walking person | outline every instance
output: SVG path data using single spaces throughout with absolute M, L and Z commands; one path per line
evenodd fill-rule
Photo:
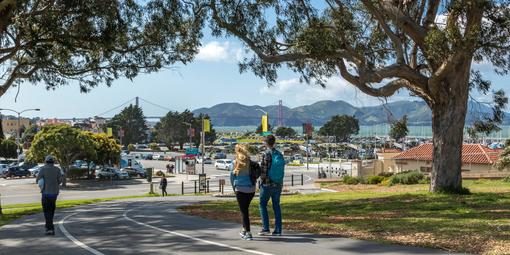
M 261 169 L 261 177 L 259 200 L 260 198 L 259 207 L 263 225 L 263 228 L 259 235 L 265 235 L 282 236 L 282 217 L 280 204 L 280 200 L 283 184 L 285 160 L 281 152 L 275 149 L 276 138 L 272 135 L 269 135 L 263 140 L 267 150 L 262 154 Z M 274 232 L 270 233 L 269 218 L 267 208 L 268 203 L 271 198 L 272 206 L 275 218 Z
M 259 176 L 260 170 L 258 163 L 250 161 L 250 158 L 247 146 L 236 144 L 235 151 L 236 157 L 230 173 L 230 179 L 239 207 L 242 218 L 243 228 L 240 233 L 243 240 L 252 240 L 253 238 L 250 227 L 249 208 L 251 202 L 255 194 L 256 188 L 256 181 Z
M 37 177 L 36 181 L 39 185 L 41 189 L 42 197 L 41 201 L 42 203 L 43 211 L 44 211 L 46 235 L 55 235 L 53 220 L 56 207 L 56 201 L 59 194 L 59 187 L 62 182 L 62 176 L 61 169 L 55 166 L 54 165 L 55 161 L 52 155 L 48 155 L 45 159 L 45 165 L 41 168 Z
M 167 180 L 164 174 L 161 178 L 160 183 L 160 185 L 159 186 L 162 191 L 162 196 L 166 196 L 168 195 L 166 190 L 167 186 Z

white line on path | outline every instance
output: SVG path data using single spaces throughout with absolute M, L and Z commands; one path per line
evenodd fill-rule
M 63 218 L 59 223 L 59 228 L 65 236 L 75 244 L 80 247 L 87 250 L 88 251 L 95 255 L 106 255 L 88 246 L 82 242 L 77 239 L 73 236 L 65 229 L 64 224 L 65 220 L 70 217 L 73 216 L 78 213 L 72 213 L 74 214 L 70 214 Z
M 163 232 L 176 236 L 178 236 L 190 239 L 196 241 L 205 243 L 217 246 L 231 249 L 248 253 L 262 255 L 272 255 L 274 254 L 251 250 L 247 249 L 217 242 L 207 240 L 200 238 L 195 237 L 184 234 L 178 232 L 166 230 L 161 228 L 157 227 L 141 222 L 135 220 L 127 216 L 128 213 L 137 208 L 135 208 L 124 212 L 123 217 L 128 220 L 143 226 L 157 230 Z

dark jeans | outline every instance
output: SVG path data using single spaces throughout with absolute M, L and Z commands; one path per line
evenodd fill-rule
M 162 186 L 161 188 L 162 192 L 162 196 L 166 196 L 165 195 L 167 196 L 168 194 L 166 190 L 166 186 Z
M 236 196 L 239 206 L 242 217 L 243 225 L 244 230 L 249 232 L 250 230 L 249 208 L 251 202 L 255 194 L 256 193 L 250 193 L 236 192 Z
M 56 207 L 56 202 L 57 198 L 55 197 L 47 197 L 43 196 L 42 199 L 42 205 L 44 213 L 46 223 L 45 224 L 46 230 L 54 230 L 54 225 L 53 223 L 54 215 Z
M 267 208 L 268 203 L 271 198 L 275 219 L 275 227 L 274 232 L 278 233 L 282 233 L 282 219 L 280 203 L 280 198 L 282 190 L 282 185 L 274 184 L 262 184 L 260 187 L 260 201 L 259 208 L 261 215 L 263 226 L 263 230 L 269 231 L 269 218 Z

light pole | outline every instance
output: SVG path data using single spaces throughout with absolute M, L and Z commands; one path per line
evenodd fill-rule
M 189 147 L 191 152 L 192 144 L 192 124 L 187 122 L 182 122 L 183 124 L 188 125 L 189 125 L 189 130 L 188 128 L 189 136 Z
M 4 108 L 0 108 L 0 111 L 10 111 L 15 113 L 18 115 L 17 122 L 17 140 L 18 146 L 21 146 L 21 114 L 25 112 L 32 111 L 40 111 L 40 109 L 38 108 L 30 109 L 26 109 L 22 111 L 18 111 L 11 109 Z M 19 154 L 23 153 L 22 152 L 22 147 L 18 155 L 18 166 L 19 164 Z

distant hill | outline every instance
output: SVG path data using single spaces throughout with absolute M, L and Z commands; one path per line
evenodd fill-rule
M 408 115 L 409 125 L 431 125 L 432 113 L 424 101 L 397 101 L 378 106 L 360 107 L 355 107 L 344 101 L 335 101 L 327 100 L 325 101 L 319 101 L 310 105 L 301 106 L 293 108 L 283 107 L 283 111 L 284 117 L 283 121 L 286 126 L 299 126 L 305 122 L 310 121 L 315 125 L 321 126 L 333 116 L 346 114 L 353 115 L 360 121 L 360 125 L 369 125 L 384 124 L 388 123 L 392 120 L 399 119 L 404 115 Z M 259 125 L 262 112 L 256 109 L 261 109 L 269 113 L 271 125 L 275 125 L 277 121 L 278 111 L 278 105 L 262 106 L 249 106 L 237 103 L 223 103 L 207 108 L 200 108 L 193 111 L 195 114 L 204 113 L 210 115 L 215 126 L 244 126 Z M 484 114 L 490 114 L 493 110 L 486 105 L 473 102 L 469 102 L 468 107 L 468 115 L 465 122 L 470 123 Z M 505 124 L 510 124 L 510 114 L 505 114 Z

